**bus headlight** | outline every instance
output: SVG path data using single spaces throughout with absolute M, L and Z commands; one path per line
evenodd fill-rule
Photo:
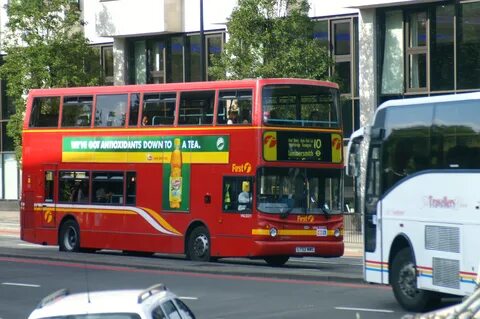
M 270 228 L 269 233 L 271 237 L 276 237 L 278 233 L 277 229 L 275 227 L 271 227 L 273 228 Z
M 334 231 L 334 235 L 335 237 L 339 237 L 341 234 L 341 233 L 340 229 L 336 228 Z

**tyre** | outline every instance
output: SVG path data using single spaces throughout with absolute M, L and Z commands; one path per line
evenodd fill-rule
M 187 256 L 190 260 L 197 261 L 210 261 L 210 238 L 208 230 L 203 226 L 199 226 L 194 229 L 190 235 L 188 239 L 187 248 Z
M 74 220 L 68 220 L 61 224 L 59 235 L 59 250 L 67 252 L 78 252 L 80 249 L 80 233 L 78 223 Z
M 278 267 L 282 266 L 289 260 L 289 256 L 269 256 L 264 258 L 267 264 L 273 267 Z
M 416 266 L 413 260 L 412 254 L 410 248 L 404 248 L 398 252 L 393 259 L 391 267 L 391 284 L 395 298 L 403 308 L 409 311 L 420 312 L 428 310 L 439 300 L 438 294 L 430 291 L 418 289 L 417 286 L 417 275 Z

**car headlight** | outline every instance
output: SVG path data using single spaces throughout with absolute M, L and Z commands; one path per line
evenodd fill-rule
M 273 228 L 270 228 L 269 233 L 271 237 L 276 237 L 278 233 L 277 229 L 275 227 L 271 227 Z

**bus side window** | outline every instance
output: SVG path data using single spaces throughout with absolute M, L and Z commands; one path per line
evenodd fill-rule
M 140 94 L 138 93 L 134 93 L 130 95 L 129 118 L 128 125 L 131 126 L 136 126 L 138 122 L 139 109 L 140 105 Z
M 52 171 L 45 171 L 44 200 L 46 202 L 53 202 L 54 200 L 54 172 Z
M 213 113 L 214 105 L 215 91 L 194 91 L 190 92 L 181 92 L 179 115 L 179 119 L 178 123 L 181 125 L 211 125 L 213 122 Z
M 222 204 L 224 212 L 251 212 L 252 206 L 252 198 L 253 178 L 249 176 L 228 176 L 224 177 L 223 184 L 223 199 Z
M 217 116 L 217 124 L 228 124 L 233 125 L 252 124 L 252 90 L 229 90 L 227 91 L 220 91 L 219 94 Z
M 93 96 L 70 96 L 68 97 L 64 97 L 63 102 L 62 112 L 61 127 L 89 127 L 91 123 L 92 110 L 93 100 Z
M 58 125 L 59 114 L 60 104 L 60 97 L 39 97 L 34 99 L 32 109 L 29 122 L 29 127 L 57 127 Z

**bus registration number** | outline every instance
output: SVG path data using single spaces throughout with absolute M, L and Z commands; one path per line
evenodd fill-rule
M 315 247 L 296 247 L 296 253 L 315 253 Z

